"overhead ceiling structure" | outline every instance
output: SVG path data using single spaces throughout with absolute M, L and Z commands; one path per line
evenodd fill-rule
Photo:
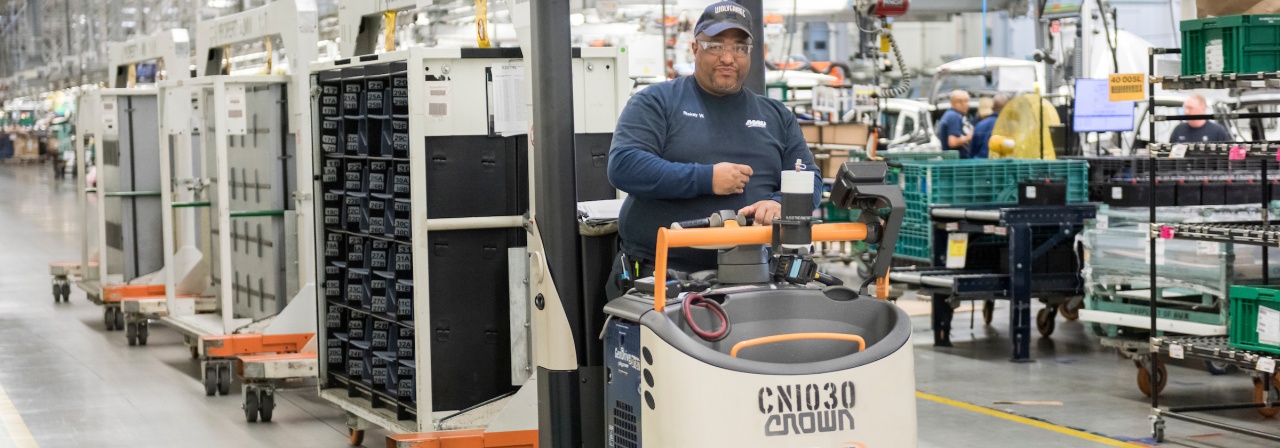
M 49 89 L 106 81 L 105 70 L 107 43 L 124 41 L 164 30 L 177 28 L 194 29 L 196 22 L 254 8 L 273 0 L 122 0 L 100 1 L 74 0 L 0 0 L 0 78 L 10 78 L 16 74 L 36 70 L 49 75 Z M 336 0 L 316 0 L 321 17 L 336 16 Z

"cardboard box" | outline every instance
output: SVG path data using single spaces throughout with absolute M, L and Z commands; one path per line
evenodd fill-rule
M 822 131 L 823 143 L 828 144 L 862 146 L 866 146 L 869 135 L 869 129 L 868 125 L 859 123 L 846 123 L 842 124 L 834 124 L 826 126 Z
M 819 166 L 821 170 L 821 174 L 823 178 L 833 178 L 837 174 L 839 169 L 842 165 L 850 160 L 849 152 L 844 150 L 833 150 L 819 155 L 815 155 L 815 161 Z
M 813 123 L 801 123 L 800 126 L 804 139 L 809 145 L 821 144 L 821 127 Z
M 39 149 L 38 140 L 34 137 L 23 135 L 18 135 L 14 141 L 14 156 L 19 159 L 35 159 L 39 157 Z
M 1197 9 L 1197 18 L 1218 17 L 1241 14 L 1273 14 L 1280 13 L 1280 0 L 1199 0 L 1196 5 Z

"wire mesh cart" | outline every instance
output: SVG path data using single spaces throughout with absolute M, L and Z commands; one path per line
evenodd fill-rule
M 1149 303 L 1150 356 L 1139 360 L 1139 375 L 1144 374 L 1151 389 L 1152 435 L 1156 442 L 1163 442 L 1166 418 L 1189 422 L 1272 441 L 1280 442 L 1280 433 L 1263 432 L 1192 414 L 1196 413 L 1245 408 L 1261 408 L 1264 415 L 1274 414 L 1276 402 L 1275 362 L 1270 354 L 1238 348 L 1237 338 L 1217 336 L 1189 337 L 1160 337 L 1157 288 L 1150 288 Z M 1223 403 L 1162 408 L 1159 401 L 1161 388 L 1167 381 L 1168 374 L 1163 363 L 1163 355 L 1173 359 L 1194 358 L 1233 364 L 1253 374 L 1255 385 L 1255 403 Z M 1261 223 L 1239 224 L 1205 223 L 1158 223 L 1156 194 L 1148 195 L 1150 284 L 1157 285 L 1163 242 L 1176 239 L 1268 247 L 1280 246 L 1280 227 L 1271 224 L 1267 206 L 1273 197 L 1267 186 L 1269 163 L 1260 163 Z M 1272 87 L 1280 80 L 1280 73 L 1241 75 L 1234 74 L 1155 77 L 1155 55 L 1182 53 L 1180 49 L 1153 48 L 1149 52 L 1148 100 L 1153 102 L 1156 85 L 1167 89 L 1231 88 L 1235 90 Z M 1191 156 L 1227 158 L 1233 160 L 1276 157 L 1278 146 L 1266 142 L 1221 144 L 1201 143 L 1178 145 L 1152 143 L 1147 146 L 1150 158 Z M 1232 113 L 1224 115 L 1154 115 L 1149 123 L 1149 131 L 1154 137 L 1156 121 L 1181 121 L 1219 119 L 1251 119 L 1280 117 L 1280 113 Z M 1153 162 L 1147 181 L 1149 191 L 1156 191 L 1159 164 Z M 1262 250 L 1262 283 L 1269 284 L 1269 251 Z

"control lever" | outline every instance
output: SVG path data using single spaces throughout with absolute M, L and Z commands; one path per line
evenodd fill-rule
M 724 227 L 724 223 L 728 221 L 736 221 L 739 226 L 749 226 L 753 225 L 753 218 L 743 215 L 738 215 L 734 210 L 722 210 L 711 215 L 707 218 L 675 222 L 668 226 L 672 229 L 686 229 L 699 228 Z

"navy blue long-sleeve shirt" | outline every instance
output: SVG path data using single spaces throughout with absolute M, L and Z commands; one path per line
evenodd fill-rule
M 629 194 L 620 214 L 620 233 L 623 253 L 650 260 L 654 258 L 657 230 L 674 222 L 703 218 L 719 210 L 737 210 L 765 199 L 780 201 L 781 171 L 794 169 L 797 158 L 814 174 L 814 206 L 818 206 L 823 189 L 822 180 L 793 113 L 778 102 L 743 89 L 737 94 L 717 96 L 705 92 L 691 75 L 647 87 L 630 99 L 619 119 L 612 141 L 607 174 L 613 186 Z M 713 189 L 713 166 L 721 161 L 751 166 L 753 174 L 742 194 L 716 195 Z M 669 265 L 674 269 L 691 272 L 716 268 L 716 251 L 695 249 L 674 249 L 669 252 Z

